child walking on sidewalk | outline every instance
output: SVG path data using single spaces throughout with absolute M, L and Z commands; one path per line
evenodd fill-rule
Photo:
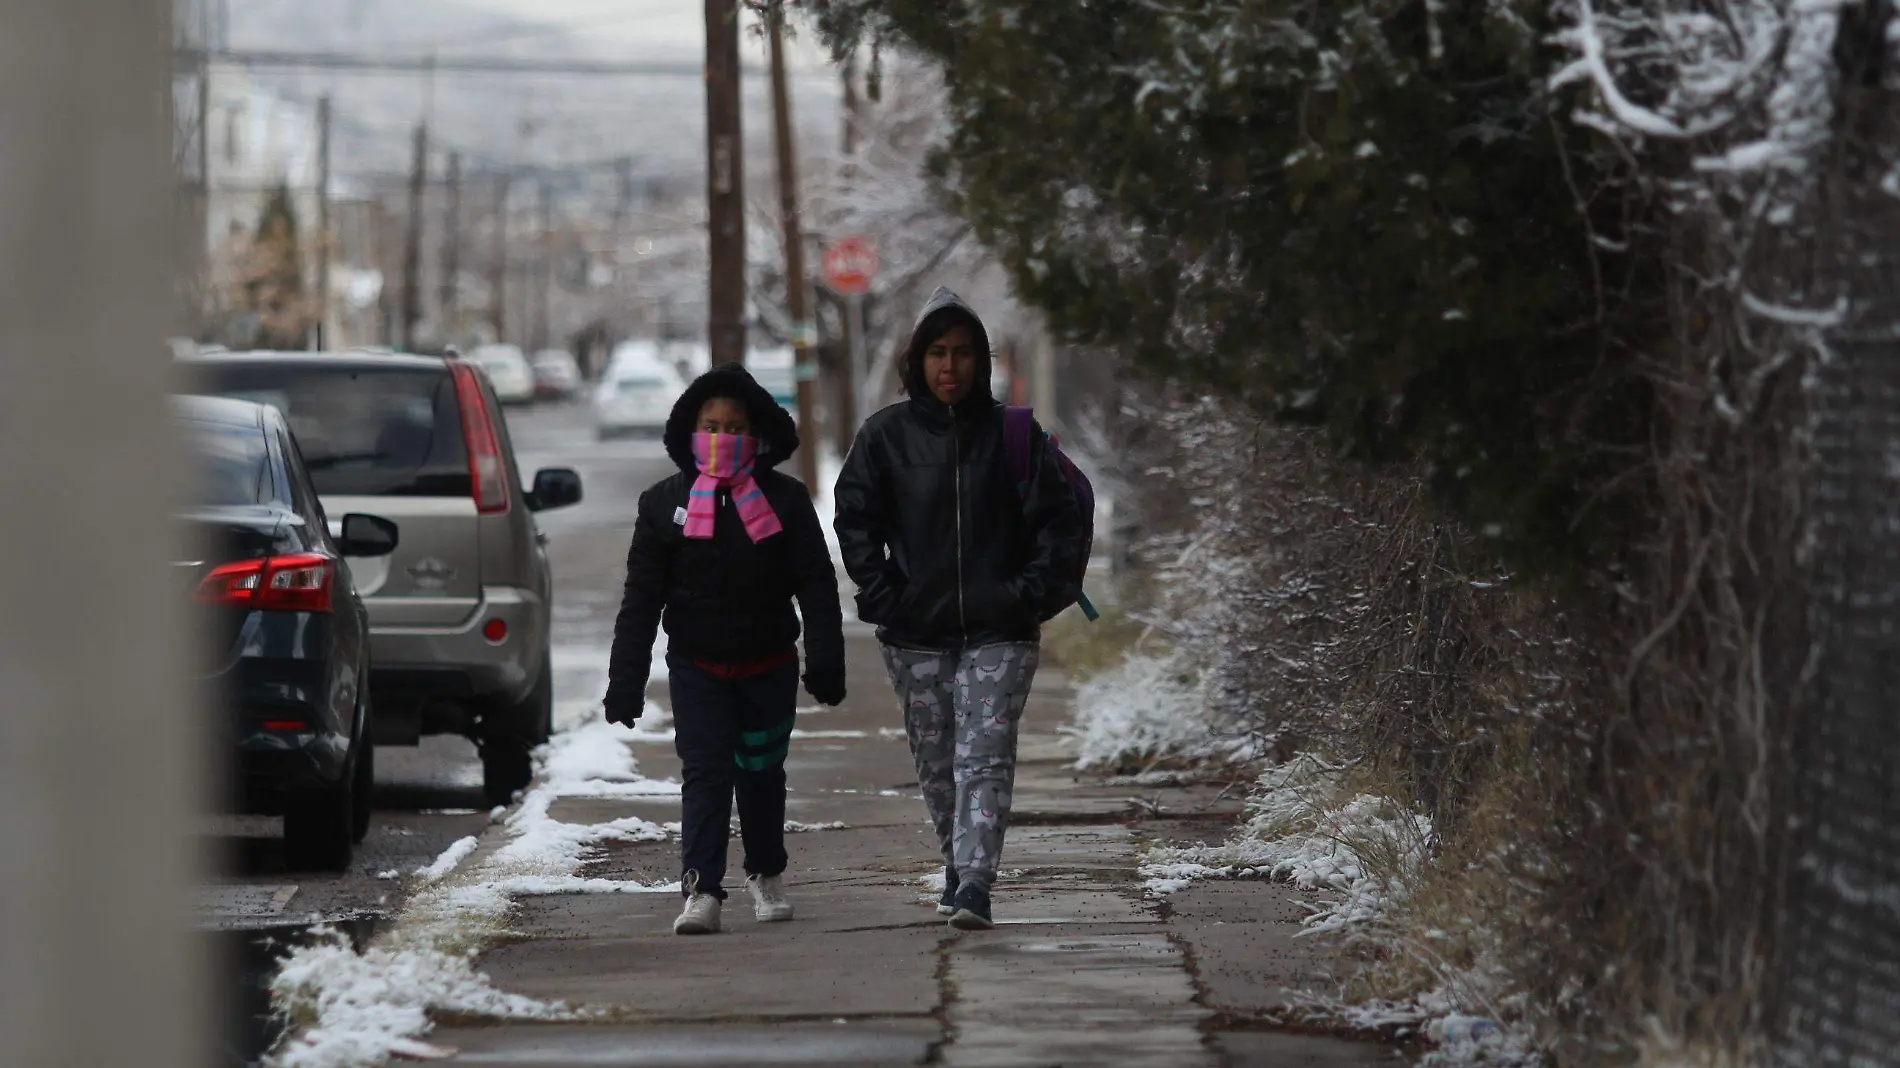
M 789 921 L 794 913 L 781 884 L 789 860 L 784 844 L 785 770 L 800 680 L 797 645 L 803 616 L 806 691 L 822 704 L 837 705 L 846 697 L 843 640 L 835 573 L 811 499 L 802 483 L 775 470 L 800 444 L 793 419 L 742 367 L 722 364 L 693 381 L 672 410 L 662 435 L 668 455 L 681 469 L 640 495 L 622 604 L 615 627 L 604 713 L 609 721 L 631 726 L 643 711 L 656 631 L 663 621 L 668 639 L 667 664 L 678 754 L 683 764 L 681 870 L 685 907 L 673 926 L 676 934 L 705 934 L 719 931 L 732 805 L 737 796 L 748 888 L 759 922 Z
M 987 334 L 973 310 L 953 293 L 941 289 L 930 299 L 900 360 L 907 400 L 872 414 L 859 431 L 835 488 L 835 526 L 847 570 L 856 584 L 860 619 L 876 625 L 890 679 L 901 705 L 922 792 L 946 867 L 946 889 L 939 909 L 959 929 L 992 927 L 990 897 L 1010 816 L 1019 724 L 1038 664 L 1040 625 L 1077 600 L 1085 531 L 1079 506 L 1038 427 L 1031 429 L 1026 481 L 1012 473 L 1005 438 L 1005 409 L 991 395 L 991 354 Z

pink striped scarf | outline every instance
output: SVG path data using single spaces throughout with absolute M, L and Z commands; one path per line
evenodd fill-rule
M 782 525 L 753 476 L 759 441 L 751 436 L 697 432 L 693 436 L 693 453 L 700 473 L 690 490 L 684 532 L 687 538 L 710 539 L 714 536 L 717 492 L 721 489 L 729 490 L 734 504 L 749 536 L 756 543 L 780 532 Z

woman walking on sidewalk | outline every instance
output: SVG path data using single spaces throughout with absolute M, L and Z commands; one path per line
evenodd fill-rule
M 805 689 L 819 702 L 835 706 L 845 698 L 843 639 L 835 573 L 810 496 L 800 481 L 772 470 L 799 447 L 795 421 L 742 367 L 724 364 L 697 378 L 679 398 L 664 428 L 665 450 L 681 470 L 645 491 L 639 500 L 622 605 L 616 621 L 604 714 L 609 721 L 629 726 L 642 714 L 657 626 L 663 621 L 668 638 L 667 665 L 678 755 L 682 761 L 682 889 L 687 901 L 673 928 L 678 935 L 719 931 L 732 806 L 736 791 L 749 892 L 759 922 L 789 921 L 794 914 L 780 884 L 789 859 L 784 844 L 785 770 L 799 683 L 797 646 L 802 613 L 806 656 Z
M 1004 408 L 991 397 L 991 354 L 986 332 L 975 312 L 953 293 L 941 288 L 930 299 L 900 360 L 907 400 L 873 414 L 859 431 L 835 488 L 835 527 L 863 621 L 876 625 L 888 671 L 900 701 L 924 799 L 946 864 L 942 912 L 959 929 L 991 928 L 990 898 L 1009 817 L 1019 722 L 1039 660 L 1040 624 L 1077 600 L 1083 526 L 1074 495 L 1037 430 L 1029 434 L 1028 480 L 1019 484 L 1006 457 Z

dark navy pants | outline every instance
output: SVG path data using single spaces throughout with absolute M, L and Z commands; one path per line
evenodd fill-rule
M 699 891 L 724 899 L 730 822 L 735 792 L 745 854 L 744 869 L 748 875 L 776 876 L 789 864 L 784 842 L 786 779 L 784 764 L 794 720 L 799 676 L 796 660 L 745 680 L 723 680 L 685 660 L 669 656 L 668 665 L 676 750 L 683 763 L 681 873 L 697 871 Z

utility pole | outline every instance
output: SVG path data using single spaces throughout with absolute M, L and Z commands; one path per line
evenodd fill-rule
M 506 304 L 507 280 L 509 265 L 509 201 L 511 189 L 511 175 L 504 170 L 497 178 L 495 197 L 490 270 L 490 293 L 489 318 L 496 343 L 505 342 L 507 325 Z
M 797 452 L 799 475 L 810 493 L 819 493 L 817 455 L 819 439 L 815 415 L 816 368 L 813 350 L 816 332 L 811 320 L 797 184 L 796 157 L 783 51 L 783 8 L 774 8 L 767 14 L 778 177 L 786 268 L 787 309 L 793 321 L 792 336 L 799 428 L 808 445 Z
M 612 217 L 612 234 L 616 251 L 624 234 L 624 229 L 630 215 L 634 193 L 634 159 L 630 157 L 622 157 L 616 161 L 617 181 L 616 199 Z
M 459 343 L 457 332 L 457 307 L 461 228 L 460 208 L 461 164 L 459 152 L 451 152 L 448 158 L 446 177 L 446 192 L 447 200 L 441 284 L 439 291 L 444 340 L 448 343 Z
M 318 152 L 316 261 L 316 329 L 312 335 L 312 348 L 321 350 L 329 346 L 330 300 L 330 267 L 332 260 L 331 207 L 331 154 L 332 104 L 329 95 L 323 95 L 317 100 Z
M 858 125 L 860 106 L 856 86 L 856 52 L 847 55 L 841 67 L 843 115 L 842 135 L 841 140 L 843 153 L 848 157 L 856 155 L 858 138 Z
M 830 428 L 833 434 L 835 450 L 840 457 L 849 453 L 858 423 L 858 398 L 861 387 L 858 377 L 861 360 L 862 321 L 861 316 L 862 298 L 844 297 L 841 309 L 847 340 L 846 350 L 834 357 L 835 380 L 831 383 Z M 856 168 L 854 160 L 858 147 L 860 105 L 856 85 L 856 56 L 855 52 L 846 56 L 841 68 L 843 113 L 841 145 L 844 157 L 843 174 L 848 183 L 855 183 Z
M 744 362 L 746 343 L 745 253 L 738 0 L 705 0 L 707 44 L 706 65 L 710 277 L 709 282 L 709 346 L 711 363 Z
M 423 212 L 427 164 L 427 123 L 418 123 L 414 137 L 414 155 L 410 180 L 410 205 L 403 266 L 404 284 L 398 351 L 414 352 L 416 331 L 421 318 L 422 283 L 421 275 Z
M 536 311 L 533 320 L 531 346 L 535 352 L 547 347 L 551 329 L 550 317 L 553 270 L 552 256 L 553 236 L 551 181 L 544 177 L 539 187 L 538 223 L 539 233 L 535 302 Z

